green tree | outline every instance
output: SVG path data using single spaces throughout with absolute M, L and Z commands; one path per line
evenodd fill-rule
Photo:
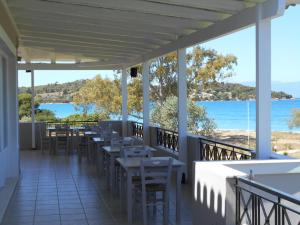
M 53 122 L 57 121 L 57 119 L 54 112 L 50 110 L 37 110 L 36 113 L 36 118 L 35 116 L 36 121 L 43 122 Z
M 79 110 L 79 108 L 83 109 L 83 114 L 87 115 L 90 108 L 95 103 L 98 112 L 101 112 L 107 114 L 121 114 L 121 103 L 122 99 L 121 94 L 121 82 L 119 78 L 115 76 L 114 80 L 103 78 L 98 74 L 96 77 L 90 80 L 86 81 L 85 85 L 74 95 L 73 100 Z M 143 100 L 142 89 L 142 83 L 141 78 L 135 78 L 129 80 L 128 85 L 128 109 L 129 113 L 142 112 L 142 104 Z
M 177 96 L 177 56 L 176 51 L 167 55 L 157 58 L 151 63 L 150 76 L 151 99 L 155 104 L 155 108 L 151 116 L 153 122 L 167 129 L 177 130 L 178 119 L 177 110 L 177 99 L 173 96 Z M 233 66 L 237 64 L 237 58 L 232 55 L 221 55 L 214 50 L 201 48 L 200 46 L 196 46 L 186 55 L 187 71 L 187 93 L 190 99 L 194 95 L 199 93 L 201 89 L 212 87 L 218 81 L 220 81 L 233 75 Z M 216 124 L 208 118 L 205 108 L 197 106 L 193 102 L 189 101 L 188 106 L 189 119 L 188 122 L 189 132 L 206 135 L 210 135 L 216 127 Z M 225 98 L 229 98 L 227 94 Z
M 19 109 L 19 119 L 21 119 L 23 117 L 31 117 L 31 94 L 27 93 L 22 93 L 18 95 Z M 40 105 L 38 101 L 35 101 L 35 108 L 36 110 L 39 106 Z
M 293 109 L 292 112 L 292 116 L 288 123 L 289 128 L 291 129 L 295 128 L 300 127 L 300 109 Z
M 18 95 L 19 109 L 19 120 L 23 121 L 27 121 L 30 120 L 31 116 L 31 94 L 27 93 L 22 93 Z M 53 112 L 49 110 L 43 110 L 39 109 L 39 107 L 40 105 L 38 100 L 35 100 L 35 111 L 36 121 L 56 121 L 57 119 L 55 116 L 54 112 Z
M 194 134 L 199 134 L 209 136 L 213 134 L 216 127 L 216 125 L 214 121 L 208 118 L 207 113 L 204 107 L 198 106 L 192 101 L 188 101 L 187 107 L 188 109 L 188 131 Z M 155 107 L 151 115 L 151 119 L 155 124 L 159 124 L 163 128 L 171 130 L 178 131 L 178 108 L 177 104 L 178 98 L 174 96 L 169 96 L 161 107 Z
M 216 81 L 220 81 L 233 75 L 233 66 L 237 64 L 237 58 L 232 55 L 225 55 L 220 54 L 214 50 L 209 49 L 205 49 L 199 46 L 195 46 L 192 51 L 187 53 L 186 57 L 187 69 L 187 78 L 188 96 L 198 93 L 201 89 L 203 90 L 214 85 Z M 151 64 L 150 74 L 151 88 L 151 97 L 153 101 L 158 102 L 158 105 L 162 105 L 168 96 L 177 96 L 177 56 L 176 52 L 174 52 L 156 59 Z
M 63 122 L 74 121 L 89 121 L 104 120 L 108 120 L 110 115 L 104 112 L 103 113 L 99 113 L 89 114 L 88 115 L 84 114 L 77 114 L 71 115 L 67 117 L 62 119 Z
M 74 95 L 73 100 L 75 104 L 83 109 L 84 114 L 87 114 L 89 109 L 91 105 L 95 104 L 98 112 L 111 113 L 116 114 L 120 114 L 121 110 L 121 99 L 120 80 L 118 79 L 111 80 L 106 78 L 102 78 L 99 74 L 93 79 L 87 81 L 83 87 Z

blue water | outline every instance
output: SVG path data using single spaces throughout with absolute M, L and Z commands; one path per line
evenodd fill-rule
M 207 111 L 209 117 L 215 120 L 218 129 L 254 130 L 255 130 L 256 116 L 255 101 L 219 101 L 209 102 L 197 102 L 197 104 L 205 107 Z M 284 100 L 280 101 L 276 100 L 272 101 L 272 130 L 281 131 L 291 131 L 288 127 L 288 121 L 290 118 L 292 109 L 296 108 L 300 108 L 300 100 L 298 99 L 296 100 Z M 80 112 L 75 110 L 75 107 L 71 104 L 68 103 L 64 104 L 41 104 L 40 109 L 48 109 L 54 111 L 57 117 L 62 118 Z M 300 128 L 296 129 L 293 129 L 293 131 L 300 131 Z M 92 107 L 90 112 L 93 112 L 95 108 Z

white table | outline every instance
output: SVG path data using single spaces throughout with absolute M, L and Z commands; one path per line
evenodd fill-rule
M 117 158 L 116 160 L 125 171 L 126 171 L 127 175 L 127 179 L 126 183 L 127 189 L 127 211 L 128 223 L 132 225 L 132 176 L 140 171 L 140 167 L 142 158 Z M 177 222 L 180 222 L 181 218 L 181 185 L 182 173 L 185 166 L 185 164 L 179 160 L 173 159 L 172 170 L 176 171 L 176 218 Z M 152 159 L 157 160 L 166 160 L 170 158 L 171 157 L 152 157 Z
M 116 158 L 120 157 L 121 148 L 120 146 L 116 147 L 107 146 L 103 146 L 102 148 L 104 152 L 109 158 L 109 168 L 107 168 L 109 172 L 108 185 L 114 192 L 113 187 L 114 187 L 113 183 L 115 179 L 115 172 L 116 172 L 115 168 Z M 155 151 L 157 150 L 149 146 L 145 146 L 145 148 L 150 149 L 152 152 Z M 129 142 L 132 137 L 125 137 L 123 140 L 127 139 Z

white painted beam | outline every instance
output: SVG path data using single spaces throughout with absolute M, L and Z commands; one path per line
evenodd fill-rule
M 253 2 L 242 1 L 230 0 L 200 0 L 202 1 L 196 0 L 184 0 L 186 1 L 178 0 L 145 0 L 147 1 L 158 2 L 167 4 L 171 4 L 181 6 L 185 6 L 202 9 L 207 9 L 217 11 L 221 11 L 225 12 L 232 13 L 242 10 L 248 7 L 252 7 L 256 4 Z
M 79 27 L 86 24 L 88 30 L 93 31 L 97 30 L 102 31 L 111 29 L 115 29 L 118 31 L 126 31 L 134 33 L 135 32 L 143 32 L 156 34 L 167 35 L 181 35 L 186 33 L 190 33 L 194 30 L 189 27 L 175 26 L 170 27 L 164 26 L 160 24 L 145 24 L 138 22 L 132 23 L 128 23 L 126 20 L 122 21 L 109 20 L 109 18 L 104 18 L 100 20 L 96 20 L 92 18 L 83 17 L 79 17 L 70 15 L 67 17 L 62 14 L 56 14 L 52 12 L 43 12 L 33 11 L 29 9 L 24 10 L 19 8 L 11 8 L 17 23 L 24 23 L 28 25 L 35 23 L 32 21 L 38 21 L 45 22 L 45 24 L 52 23 L 54 27 L 56 24 L 60 24 L 64 25 L 64 23 L 72 24 L 72 30 L 77 26 Z
M 163 16 L 172 17 L 183 18 L 187 18 L 195 20 L 216 21 L 221 19 L 228 15 L 228 13 L 214 11 L 190 7 L 187 7 L 183 5 L 172 5 L 167 3 L 159 2 L 155 2 L 135 0 L 109 0 L 111 1 L 103 0 L 91 0 L 87 1 L 77 0 L 47 0 L 54 2 L 60 2 L 66 4 L 81 5 L 89 6 L 97 8 L 102 8 L 124 12 L 141 13 Z
M 67 40 L 77 40 L 89 43 L 98 43 L 103 41 L 107 41 L 119 43 L 133 43 L 137 45 L 141 44 L 144 45 L 147 43 L 151 46 L 157 47 L 160 45 L 168 43 L 169 41 L 157 39 L 151 39 L 147 37 L 142 38 L 134 37 L 118 36 L 114 35 L 102 34 L 86 33 L 79 31 L 74 31 L 66 29 L 51 28 L 43 26 L 36 27 L 23 25 L 19 24 L 19 29 L 21 34 L 20 37 L 28 37 L 51 38 L 57 38 Z
M 184 162 L 187 163 L 187 115 L 188 117 L 187 110 L 187 86 L 186 65 L 186 49 L 178 49 L 177 51 L 178 67 L 178 104 L 178 131 L 179 141 L 178 139 L 179 147 L 179 159 Z
M 34 77 L 34 70 L 31 70 L 31 112 L 32 128 L 32 149 L 36 149 L 36 139 L 35 135 L 36 137 L 35 126 L 35 102 L 34 97 L 35 99 L 35 94 Z
M 58 42 L 57 44 L 62 43 L 70 45 L 85 46 L 90 46 L 91 48 L 99 46 L 123 47 L 127 47 L 133 49 L 137 49 L 142 50 L 142 49 L 146 50 L 150 50 L 154 49 L 158 47 L 158 45 L 153 45 L 149 44 L 148 46 L 145 42 L 145 44 L 122 42 L 113 41 L 107 40 L 102 40 L 98 42 L 96 41 L 92 42 L 88 42 L 75 37 L 69 39 L 65 37 L 56 35 L 57 37 L 58 38 L 51 37 L 47 37 L 29 36 L 31 37 L 25 36 L 21 36 L 21 41 L 25 41 L 48 42 L 52 44 L 56 44 L 56 42 Z
M 41 18 L 35 15 L 29 15 L 26 17 L 18 15 L 14 18 L 20 28 L 24 27 L 30 30 L 40 30 L 40 28 L 58 30 L 63 30 L 82 33 L 81 34 L 93 36 L 100 35 L 108 35 L 120 37 L 127 37 L 155 39 L 169 41 L 176 39 L 176 30 L 163 30 L 164 33 L 161 33 L 160 30 L 156 31 L 153 27 L 144 27 L 139 29 L 138 27 L 133 27 L 127 24 L 127 26 L 124 24 L 119 24 L 108 23 L 108 26 L 105 22 L 101 21 L 101 23 L 87 23 L 91 21 L 79 20 L 71 21 L 67 20 L 61 21 L 55 17 L 51 17 Z M 180 32 L 184 33 L 183 31 Z
M 256 151 L 258 159 L 270 159 L 272 151 L 271 140 L 271 74 L 271 19 L 264 19 L 262 13 L 262 8 L 260 4 L 257 7 L 256 38 Z
M 64 50 L 69 51 L 71 51 L 79 53 L 93 53 L 98 52 L 100 55 L 102 51 L 105 53 L 113 53 L 123 55 L 138 55 L 138 53 L 143 50 L 133 48 L 123 47 L 120 46 L 116 47 L 112 46 L 110 47 L 107 45 L 90 46 L 75 44 L 65 42 L 59 43 L 55 43 L 47 41 L 41 40 L 37 41 L 37 40 L 28 40 L 24 41 L 21 42 L 25 46 L 23 47 L 38 48 L 45 49 L 49 51 L 54 50 L 59 50 L 63 52 Z
M 149 145 L 150 143 L 150 132 L 149 127 L 150 115 L 150 111 L 149 106 L 150 102 L 149 98 L 150 86 L 149 76 L 150 70 L 150 62 L 148 61 L 143 64 L 142 78 L 143 86 L 143 140 L 145 145 Z
M 45 14 L 49 12 L 60 15 L 64 15 L 65 17 L 72 16 L 84 18 L 91 18 L 99 20 L 106 19 L 114 21 L 125 21 L 129 23 L 136 24 L 150 24 L 148 25 L 159 24 L 160 26 L 173 27 L 183 27 L 198 28 L 202 26 L 201 21 L 192 19 L 181 18 L 175 17 L 158 15 L 154 15 L 149 13 L 132 12 L 117 10 L 113 10 L 109 9 L 67 4 L 61 4 L 56 2 L 42 1 L 29 0 L 23 1 L 15 0 L 11 0 L 7 3 L 11 9 L 29 10 L 34 12 L 35 11 L 45 13 Z M 203 21 L 209 21 L 208 19 Z
M 18 64 L 17 66 L 18 70 L 115 70 L 119 69 L 120 65 L 120 63 L 112 64 L 106 63 L 108 64 L 90 65 L 86 65 L 88 66 L 77 64 L 33 64 L 28 63 L 24 64 Z M 85 63 L 80 63 L 83 64 Z
M 123 137 L 127 136 L 127 129 L 128 113 L 128 109 L 127 105 L 128 99 L 127 80 L 127 73 L 126 68 L 122 68 L 121 88 L 122 96 L 122 129 Z

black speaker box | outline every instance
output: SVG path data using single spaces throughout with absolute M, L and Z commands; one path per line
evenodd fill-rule
M 130 76 L 133 78 L 137 77 L 138 69 L 137 67 L 132 67 L 130 70 Z

